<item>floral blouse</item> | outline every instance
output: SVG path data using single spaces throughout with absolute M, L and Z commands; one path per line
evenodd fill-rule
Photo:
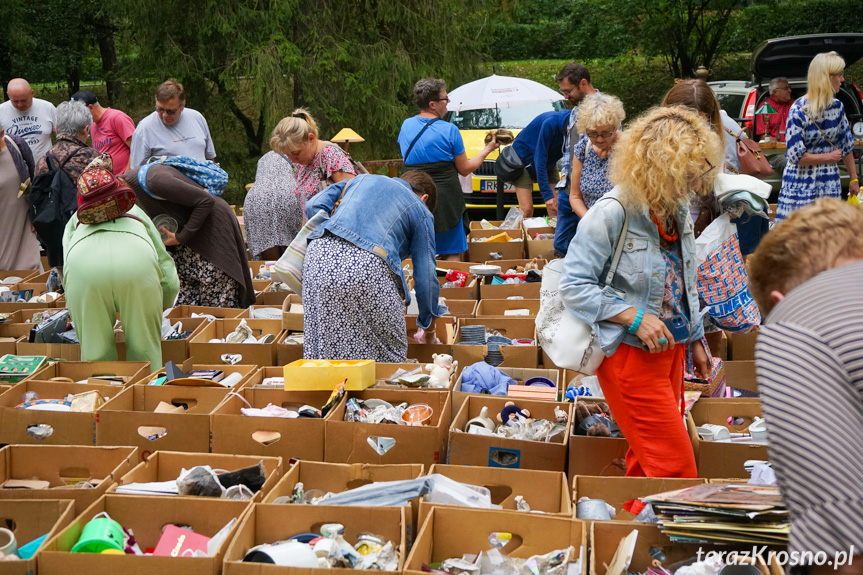
M 301 208 L 305 210 L 305 202 L 319 192 L 318 186 L 321 180 L 329 179 L 334 172 L 340 171 L 352 174 L 357 174 L 348 155 L 337 144 L 326 145 L 306 166 L 295 162 L 294 166 L 297 184 L 295 193 L 301 198 Z

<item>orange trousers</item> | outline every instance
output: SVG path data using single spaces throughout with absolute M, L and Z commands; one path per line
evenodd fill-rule
M 630 445 L 626 456 L 627 476 L 668 477 L 693 478 L 697 476 L 696 464 L 691 442 L 681 415 L 685 345 L 679 344 L 664 352 L 655 354 L 627 344 L 621 344 L 613 355 L 605 359 L 596 373 L 612 414 Z

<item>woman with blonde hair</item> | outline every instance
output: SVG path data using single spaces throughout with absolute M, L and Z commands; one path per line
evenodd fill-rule
M 853 156 L 853 137 L 843 104 L 834 97 L 844 80 L 845 61 L 835 52 L 816 54 L 809 66 L 807 82 L 807 92 L 793 104 L 789 112 L 786 128 L 787 162 L 783 175 L 776 216 L 777 220 L 784 219 L 793 211 L 822 197 L 840 198 L 841 194 L 841 182 L 837 164 L 841 160 L 845 165 L 850 177 L 849 194 L 858 195 L 860 188 Z
M 691 196 L 710 194 L 723 154 L 721 141 L 701 115 L 681 107 L 653 108 L 637 119 L 621 134 L 608 170 L 615 187 L 592 206 L 580 223 L 574 240 L 580 249 L 567 252 L 559 287 L 566 309 L 592 326 L 606 357 L 597 372 L 605 397 L 630 446 L 626 459 L 628 476 L 695 477 L 697 473 L 692 447 L 681 420 L 684 360 L 688 343 L 701 340 L 703 327 L 697 289 L 693 225 L 688 213 Z M 702 345 L 690 346 L 696 372 L 705 378 L 711 370 L 707 352 Z M 622 254 L 610 285 L 604 285 L 617 246 L 622 241 Z
M 305 202 L 329 185 L 355 177 L 356 171 L 350 158 L 338 145 L 320 139 L 317 124 L 307 110 L 298 107 L 289 117 L 283 118 L 274 129 L 270 141 L 270 146 L 275 153 L 286 155 L 293 164 L 296 176 L 296 193 L 300 199 L 300 211 L 304 210 Z
M 577 123 L 577 132 L 584 135 L 576 145 L 573 153 L 571 187 L 569 197 L 570 206 L 579 218 L 583 218 L 591 206 L 606 193 L 612 189 L 608 176 L 608 165 L 614 146 L 620 135 L 620 127 L 625 117 L 625 113 L 622 102 L 613 95 L 597 93 L 587 96 L 580 102 Z

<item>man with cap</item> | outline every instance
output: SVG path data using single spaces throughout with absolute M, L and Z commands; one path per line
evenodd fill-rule
M 56 111 L 54 105 L 47 101 L 34 97 L 34 91 L 26 80 L 22 78 L 15 78 L 8 83 L 7 88 L 9 100 L 0 104 L 0 126 L 5 130 L 7 134 L 20 137 L 28 144 L 32 152 L 34 161 L 38 162 L 48 151 L 52 146 L 52 135 L 55 131 L 56 119 Z
M 156 110 L 140 121 L 132 139 L 130 168 L 135 169 L 146 163 L 152 156 L 186 156 L 201 160 L 212 160 L 216 154 L 206 119 L 198 111 L 185 107 L 185 95 L 183 85 L 171 78 L 160 85 L 155 92 Z
M 91 111 L 93 122 L 90 128 L 91 146 L 101 153 L 106 153 L 111 156 L 113 163 L 113 171 L 116 176 L 125 172 L 129 168 L 130 151 L 135 125 L 131 117 L 122 111 L 101 106 L 95 93 L 89 90 L 79 90 L 71 98 L 85 103 Z

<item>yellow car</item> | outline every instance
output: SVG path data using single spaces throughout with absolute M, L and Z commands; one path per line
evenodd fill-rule
M 554 102 L 534 103 L 502 108 L 489 108 L 449 112 L 444 119 L 457 125 L 462 136 L 468 158 L 475 156 L 485 147 L 484 139 L 488 131 L 501 128 L 509 129 L 515 136 L 538 115 L 550 111 L 559 111 L 566 108 L 564 100 Z M 468 208 L 489 208 L 495 206 L 496 200 L 497 181 L 494 170 L 494 164 L 499 154 L 495 150 L 487 157 L 482 166 L 471 175 L 469 183 L 462 179 Z M 518 205 L 512 184 L 506 183 L 504 187 L 506 197 L 505 206 Z M 538 186 L 534 184 L 534 200 L 535 208 L 544 208 L 545 204 L 539 192 Z

